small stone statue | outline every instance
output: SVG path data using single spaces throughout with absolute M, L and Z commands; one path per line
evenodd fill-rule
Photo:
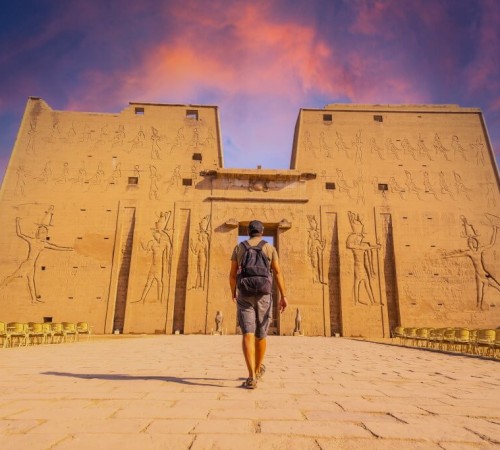
M 302 335 L 301 326 L 302 319 L 301 316 L 300 311 L 297 307 L 297 310 L 295 320 L 295 324 L 294 335 Z
M 215 333 L 222 334 L 222 330 L 223 316 L 221 311 L 217 311 L 215 318 L 215 322 L 216 326 Z

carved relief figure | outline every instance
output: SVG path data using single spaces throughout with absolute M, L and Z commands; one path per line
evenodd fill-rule
M 338 176 L 337 180 L 337 184 L 339 192 L 343 192 L 347 193 L 348 197 L 352 199 L 350 192 L 351 188 L 347 183 L 344 178 L 344 176 L 342 170 L 338 169 L 336 169 L 337 175 Z
M 424 140 L 422 139 L 421 135 L 419 135 L 419 139 L 417 145 L 418 150 L 420 154 L 422 157 L 426 157 L 431 161 L 433 161 L 430 150 L 429 150 L 425 144 Z
M 313 272 L 313 282 L 325 284 L 323 274 L 323 254 L 326 244 L 326 240 L 320 238 L 320 231 L 315 216 L 309 215 L 307 216 L 309 223 L 308 250 L 308 254 Z
M 210 216 L 206 215 L 200 222 L 199 225 L 198 238 L 195 244 L 191 239 L 190 244 L 190 249 L 196 258 L 196 278 L 192 288 L 205 290 L 205 284 L 208 258 L 209 252 L 210 236 L 209 232 Z
M 319 143 L 320 152 L 327 157 L 330 158 L 332 157 L 331 152 L 331 147 L 327 144 L 324 131 L 320 132 Z
M 154 127 L 151 127 L 151 138 L 152 142 L 151 155 L 151 159 L 161 159 L 160 156 L 161 147 L 160 147 L 159 143 L 162 139 L 162 137 L 158 134 L 158 130 Z
M 24 166 L 20 165 L 17 170 L 16 172 L 17 176 L 16 189 L 15 191 L 16 195 L 19 194 L 24 197 L 25 196 L 25 192 L 26 180 L 28 174 L 27 173 L 24 168 Z
M 64 162 L 63 165 L 61 176 L 55 179 L 56 183 L 66 183 L 69 179 L 69 164 L 68 162 Z
M 464 159 L 462 160 L 468 161 L 465 148 L 460 144 L 458 136 L 454 135 L 452 138 L 451 148 L 453 149 L 454 153 L 454 159 L 457 160 L 457 155 L 458 155 Z
M 135 137 L 130 141 L 128 141 L 132 144 L 129 150 L 129 153 L 137 148 L 143 148 L 143 147 L 146 137 L 142 127 L 141 125 Z
M 24 234 L 21 229 L 20 222 L 21 219 L 17 216 L 16 221 L 16 235 L 28 243 L 28 254 L 26 258 L 14 272 L 3 280 L 0 284 L 0 288 L 4 288 L 16 278 L 21 278 L 26 279 L 32 303 L 43 302 L 40 295 L 37 290 L 35 280 L 36 264 L 40 255 L 43 250 L 72 251 L 73 247 L 65 247 L 54 244 L 47 241 L 48 229 L 46 225 L 39 224 L 36 233 L 34 237 Z
M 306 130 L 304 134 L 303 144 L 306 154 L 311 154 L 315 156 L 316 156 L 313 145 L 311 140 L 310 133 L 310 132 Z
M 484 153 L 484 145 L 480 137 L 479 137 L 474 144 L 470 144 L 471 147 L 475 153 L 476 164 L 484 166 L 485 162 Z
M 52 175 L 51 163 L 49 160 L 45 165 L 43 170 L 39 176 L 35 178 L 36 180 L 45 184 L 47 184 L 50 179 L 51 179 Z
M 417 156 L 418 152 L 418 150 L 413 147 L 410 143 L 406 137 L 402 141 L 401 145 L 403 150 L 405 154 L 409 154 L 413 159 L 417 161 L 418 160 Z
M 456 188 L 457 194 L 459 194 L 463 193 L 470 202 L 471 199 L 469 196 L 469 192 L 472 190 L 465 186 L 462 180 L 461 175 L 454 171 L 455 184 Z
M 446 181 L 445 176 L 443 171 L 440 171 L 439 176 L 440 185 L 441 193 L 444 194 L 448 194 L 454 201 L 454 197 L 455 198 Z
M 405 170 L 406 178 L 405 183 L 408 189 L 408 192 L 416 194 L 417 198 L 421 200 L 420 194 L 420 190 L 413 181 L 411 173 L 407 170 Z
M 424 179 L 424 185 L 425 193 L 428 193 L 433 195 L 436 200 L 440 200 L 438 197 L 436 192 L 431 182 L 430 183 L 429 175 L 427 171 L 425 171 L 423 175 Z
M 441 153 L 447 161 L 451 161 L 448 155 L 449 149 L 445 148 L 443 144 L 442 144 L 439 136 L 436 132 L 434 139 L 433 146 L 434 146 L 436 155 L 437 155 Z
M 395 159 L 400 160 L 401 158 L 400 156 L 401 150 L 393 143 L 392 138 L 387 138 L 386 141 L 386 147 L 387 151 L 395 157 Z
M 500 218 L 492 215 L 486 215 L 492 224 L 492 233 L 490 243 L 485 245 L 480 245 L 478 239 L 478 235 L 472 226 L 468 223 L 466 218 L 462 216 L 464 228 L 464 233 L 467 237 L 467 241 L 468 249 L 464 250 L 458 250 L 452 251 L 444 256 L 444 258 L 467 257 L 471 260 L 475 271 L 477 308 L 482 310 L 485 291 L 488 285 L 500 291 L 500 284 L 485 267 L 483 261 L 483 253 L 487 250 L 495 245 L 497 232 L 500 225 Z
M 356 150 L 355 151 L 355 162 L 357 163 L 361 163 L 362 161 L 362 144 L 361 135 L 362 131 L 363 130 L 359 129 L 355 136 L 355 140 L 352 143 Z
M 36 129 L 37 125 L 36 121 L 32 121 L 31 123 L 30 121 L 30 129 L 28 132 L 28 142 L 26 146 L 26 153 L 29 154 L 35 154 L 35 149 L 37 131 Z
M 143 250 L 151 254 L 151 263 L 146 282 L 140 299 L 132 303 L 144 302 L 154 282 L 156 282 L 157 288 L 157 301 L 163 303 L 164 287 L 164 279 L 169 276 L 170 272 L 172 251 L 172 240 L 166 229 L 170 215 L 169 211 L 167 216 L 162 217 L 165 222 L 165 226 L 162 230 L 157 221 L 155 228 L 151 230 L 153 239 L 148 242 L 145 247 L 141 241 L 141 246 Z
M 339 153 L 344 152 L 346 156 L 346 157 L 350 159 L 350 155 L 349 152 L 350 148 L 346 145 L 341 134 L 337 131 L 336 134 L 337 138 L 336 139 L 335 144 Z
M 112 145 L 112 148 L 123 146 L 123 144 L 125 137 L 125 130 L 124 125 L 120 124 L 115 132 L 115 134 Z
M 395 177 L 391 177 L 389 181 L 389 185 L 390 187 L 391 193 L 397 193 L 400 197 L 401 199 L 405 199 L 404 195 L 405 191 L 405 189 L 396 181 Z
M 354 304 L 367 304 L 360 297 L 360 291 L 362 284 L 365 289 L 371 304 L 376 304 L 371 283 L 371 277 L 375 277 L 375 272 L 372 251 L 380 249 L 380 244 L 372 245 L 368 242 L 364 242 L 364 226 L 359 217 L 359 216 L 349 211 L 348 215 L 353 232 L 349 235 L 346 241 L 346 247 L 352 250 L 354 261 L 354 283 L 353 287 L 354 297 Z
M 383 160 L 385 159 L 383 155 L 383 149 L 377 145 L 375 138 L 371 138 L 370 141 L 370 149 L 371 153 L 377 153 L 380 159 Z
M 152 200 L 158 200 L 158 193 L 159 189 L 158 185 L 158 181 L 160 178 L 158 174 L 157 175 L 157 170 L 155 166 L 154 165 L 150 165 L 150 182 L 149 199 Z

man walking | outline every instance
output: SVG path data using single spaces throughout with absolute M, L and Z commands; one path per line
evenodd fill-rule
M 249 223 L 248 229 L 249 239 L 236 246 L 231 257 L 230 284 L 233 301 L 237 304 L 237 312 L 238 322 L 243 334 L 242 348 L 248 371 L 248 377 L 243 386 L 250 389 L 257 388 L 257 382 L 264 374 L 266 368 L 263 364 L 266 348 L 266 339 L 269 326 L 272 319 L 272 299 L 271 290 L 272 282 L 271 278 L 274 274 L 281 296 L 279 305 L 280 313 L 284 312 L 288 305 L 285 290 L 285 284 L 275 247 L 262 239 L 264 227 L 261 221 L 254 220 Z M 267 264 L 267 269 L 262 268 L 262 264 Z

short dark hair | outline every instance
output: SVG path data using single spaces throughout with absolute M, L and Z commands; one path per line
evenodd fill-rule
M 264 226 L 263 226 L 262 222 L 261 222 L 257 220 L 252 220 L 249 224 L 248 229 L 248 233 L 250 237 L 251 237 L 262 234 L 264 230 Z

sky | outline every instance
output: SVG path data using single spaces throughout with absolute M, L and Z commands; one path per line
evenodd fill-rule
M 321 108 L 331 103 L 392 104 L 457 104 L 463 107 L 478 107 L 483 111 L 497 161 L 500 161 L 500 0 L 107 0 L 15 0 L 0 5 L 0 181 L 4 175 L 28 96 L 42 97 L 53 109 L 113 113 L 121 111 L 131 102 L 213 105 L 219 106 L 225 167 L 289 169 L 294 128 L 300 108 Z

